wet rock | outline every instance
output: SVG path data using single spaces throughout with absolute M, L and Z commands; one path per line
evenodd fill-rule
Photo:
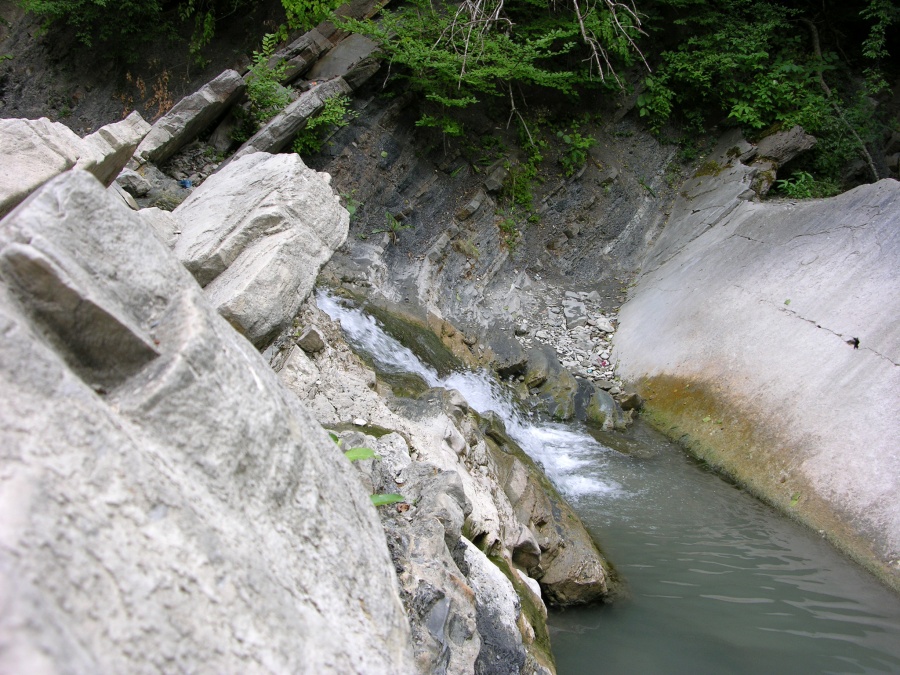
M 461 538 L 460 543 L 462 549 L 457 556 L 475 597 L 476 623 L 481 640 L 481 648 L 475 664 L 475 673 L 489 674 L 497 672 L 499 663 L 505 672 L 521 672 L 524 668 L 527 656 L 517 622 L 521 614 L 521 608 L 519 598 L 510 580 L 471 542 Z
M 493 458 L 498 465 L 499 478 L 520 522 L 527 523 L 539 545 L 541 556 L 539 566 L 531 569 L 548 601 L 561 606 L 584 604 L 602 600 L 610 591 L 605 560 L 575 513 L 531 459 L 514 442 L 488 444 Z
M 551 347 L 544 345 L 538 345 L 527 350 L 527 366 L 524 383 L 528 389 L 542 386 L 552 374 L 560 367 L 556 358 L 556 354 Z
M 643 405 L 643 401 L 639 394 L 635 392 L 629 392 L 625 391 L 622 395 L 618 397 L 619 404 L 624 411 L 635 410 L 640 410 Z
M 194 93 L 183 98 L 155 123 L 134 154 L 135 160 L 140 163 L 149 162 L 160 164 L 176 153 L 180 148 L 194 140 L 204 129 L 208 127 L 235 102 L 245 91 L 246 85 L 240 75 L 234 70 L 226 70 Z
M 560 370 L 548 379 L 540 388 L 539 397 L 545 410 L 553 417 L 558 420 L 564 421 L 572 419 L 575 414 L 575 395 L 578 389 L 578 384 L 574 376 L 566 370 Z

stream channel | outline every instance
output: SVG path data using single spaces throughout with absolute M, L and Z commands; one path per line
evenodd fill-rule
M 383 331 L 373 318 L 320 292 L 317 305 L 341 325 L 350 344 L 386 373 L 416 373 L 431 387 L 456 388 L 476 411 L 495 411 L 505 420 L 508 432 L 544 469 L 572 505 L 627 584 L 626 596 L 611 604 L 552 612 L 548 623 L 559 674 L 718 674 L 900 673 L 900 598 L 834 550 L 822 537 L 792 521 L 712 473 L 639 420 L 628 432 L 592 433 L 582 426 L 545 421 L 518 408 L 502 385 L 485 372 L 462 372 L 443 377 Z

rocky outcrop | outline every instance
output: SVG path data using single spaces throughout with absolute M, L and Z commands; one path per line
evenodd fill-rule
M 235 70 L 226 70 L 195 92 L 183 98 L 155 123 L 134 154 L 137 163 L 152 162 L 158 164 L 164 162 L 208 127 L 242 96 L 246 88 L 246 83 Z
M 115 203 L 92 176 L 76 169 L 52 180 L 0 223 L 0 381 L 0 450 L 2 454 L 0 560 L 3 610 L 0 614 L 0 670 L 7 672 L 140 672 L 165 670 L 268 672 L 413 672 L 409 627 L 398 598 L 396 578 L 377 516 L 350 464 L 296 397 L 285 389 L 256 351 L 221 319 L 192 278 L 137 215 Z
M 900 264 L 900 183 L 886 179 L 827 200 L 763 203 L 745 201 L 752 173 L 734 153 L 720 156 L 722 171 L 690 180 L 672 214 L 672 221 L 646 257 L 645 271 L 621 313 L 614 354 L 619 375 L 634 382 L 650 413 L 666 428 L 690 441 L 695 452 L 772 502 L 820 530 L 897 587 L 900 583 L 900 503 L 897 499 L 900 459 L 896 439 L 900 437 L 900 333 L 895 318 L 900 310 L 897 275 Z
M 405 502 L 380 510 L 410 620 L 419 672 L 494 672 L 484 668 L 499 655 L 508 672 L 540 673 L 552 668 L 544 602 L 568 606 L 603 600 L 611 590 L 606 563 L 578 519 L 531 459 L 510 439 L 497 417 L 480 417 L 455 390 L 428 389 L 416 398 L 385 402 L 386 385 L 349 350 L 338 327 L 310 302 L 299 315 L 293 336 L 302 335 L 305 326 L 317 325 L 326 347 L 309 355 L 291 337 L 272 361 L 291 390 L 308 403 L 321 422 L 341 436 L 344 447 L 370 446 L 381 458 L 356 463 L 373 493 L 401 493 Z
M 5 215 L 35 190 L 53 177 L 76 166 L 89 171 L 105 185 L 109 186 L 130 158 L 134 149 L 151 128 L 137 113 L 131 113 L 126 119 L 106 126 L 82 139 L 67 127 L 44 118 L 36 120 L 0 119 L 0 216 Z
M 277 153 L 284 149 L 306 124 L 309 118 L 320 112 L 329 98 L 343 94 L 349 94 L 351 90 L 343 79 L 339 78 L 317 85 L 300 95 L 298 99 L 289 105 L 280 113 L 267 123 L 252 137 L 238 149 L 229 161 L 229 163 L 250 154 L 261 152 Z
M 227 320 L 256 345 L 263 345 L 288 325 L 311 290 L 319 270 L 346 238 L 349 217 L 329 187 L 329 176 L 309 170 L 297 154 L 273 155 L 257 153 L 232 162 L 194 191 L 173 213 L 183 225 L 175 246 L 175 253 L 204 288 L 208 298 Z

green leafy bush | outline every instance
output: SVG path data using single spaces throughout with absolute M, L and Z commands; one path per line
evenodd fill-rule
M 775 186 L 778 191 L 789 197 L 797 199 L 821 198 L 833 196 L 839 192 L 839 186 L 832 181 L 816 179 L 812 174 L 804 171 L 797 171 L 790 178 L 776 180 Z
M 568 132 L 558 131 L 557 135 L 566 146 L 560 157 L 560 161 L 563 166 L 565 176 L 569 177 L 573 175 L 587 162 L 588 150 L 596 144 L 596 140 L 592 137 L 584 137 L 577 131 L 571 130 Z
M 261 51 L 253 51 L 253 59 L 247 79 L 247 95 L 249 106 L 246 113 L 240 108 L 235 108 L 235 114 L 238 118 L 238 123 L 232 133 L 232 138 L 238 142 L 246 141 L 266 122 L 283 110 L 291 102 L 291 91 L 279 83 L 285 76 L 286 64 L 280 62 L 274 65 L 270 65 L 277 43 L 277 37 L 273 34 L 268 34 L 263 37 Z
M 156 38 L 167 29 L 167 22 L 163 19 L 163 3 L 158 0 L 120 0 L 114 4 L 104 0 L 16 0 L 21 7 L 43 19 L 45 30 L 55 23 L 64 24 L 73 28 L 79 40 L 89 46 L 99 43 L 112 43 L 125 49 L 128 45 L 147 41 Z
M 550 91 L 574 97 L 582 86 L 595 86 L 598 80 L 609 74 L 611 63 L 629 64 L 633 57 L 633 38 L 638 36 L 637 16 L 624 12 L 616 19 L 606 3 L 585 4 L 547 3 L 536 0 L 509 1 L 499 4 L 458 5 L 444 0 L 412 0 L 398 10 L 383 11 L 378 21 L 342 21 L 342 26 L 375 39 L 391 65 L 394 76 L 405 79 L 413 90 L 421 94 L 426 103 L 419 126 L 438 128 L 450 136 L 461 136 L 465 132 L 456 112 L 479 101 L 495 99 L 508 100 L 513 114 L 521 120 L 520 106 L 526 91 Z M 467 14 L 474 7 L 483 8 L 483 14 Z
M 673 118 L 694 135 L 724 119 L 753 133 L 800 125 L 820 141 L 804 160 L 802 168 L 833 184 L 839 180 L 848 165 L 863 157 L 874 175 L 875 169 L 866 145 L 876 140 L 883 127 L 870 96 L 883 82 L 876 68 L 863 68 L 868 63 L 882 63 L 887 55 L 886 30 L 899 20 L 900 10 L 892 0 L 852 1 L 829 6 L 827 23 L 813 6 L 798 1 L 776 2 L 768 0 L 657 0 L 648 4 L 655 10 L 649 24 L 668 39 L 655 72 L 646 77 L 636 106 L 652 131 L 659 132 Z M 838 33 L 825 27 L 836 26 L 869 37 L 853 50 L 835 40 Z M 861 89 L 853 73 L 868 72 L 868 84 Z
M 327 99 L 322 110 L 307 121 L 306 125 L 299 133 L 292 146 L 293 151 L 303 156 L 320 151 L 325 137 L 330 131 L 347 126 L 351 120 L 358 116 L 358 112 L 349 109 L 350 99 L 345 95 L 338 95 Z

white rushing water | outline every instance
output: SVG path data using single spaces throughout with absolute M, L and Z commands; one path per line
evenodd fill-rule
M 586 434 L 570 426 L 538 421 L 515 405 L 508 391 L 491 374 L 484 371 L 459 371 L 442 378 L 432 367 L 425 364 L 411 351 L 385 332 L 375 319 L 357 308 L 351 307 L 323 291 L 318 291 L 316 298 L 319 308 L 340 324 L 349 342 L 357 349 L 367 354 L 383 372 L 416 374 L 429 386 L 458 390 L 472 408 L 482 414 L 492 411 L 502 418 L 509 434 L 529 456 L 542 464 L 547 474 L 568 497 L 575 499 L 583 495 L 621 496 L 621 486 L 602 475 L 605 459 L 611 451 Z

